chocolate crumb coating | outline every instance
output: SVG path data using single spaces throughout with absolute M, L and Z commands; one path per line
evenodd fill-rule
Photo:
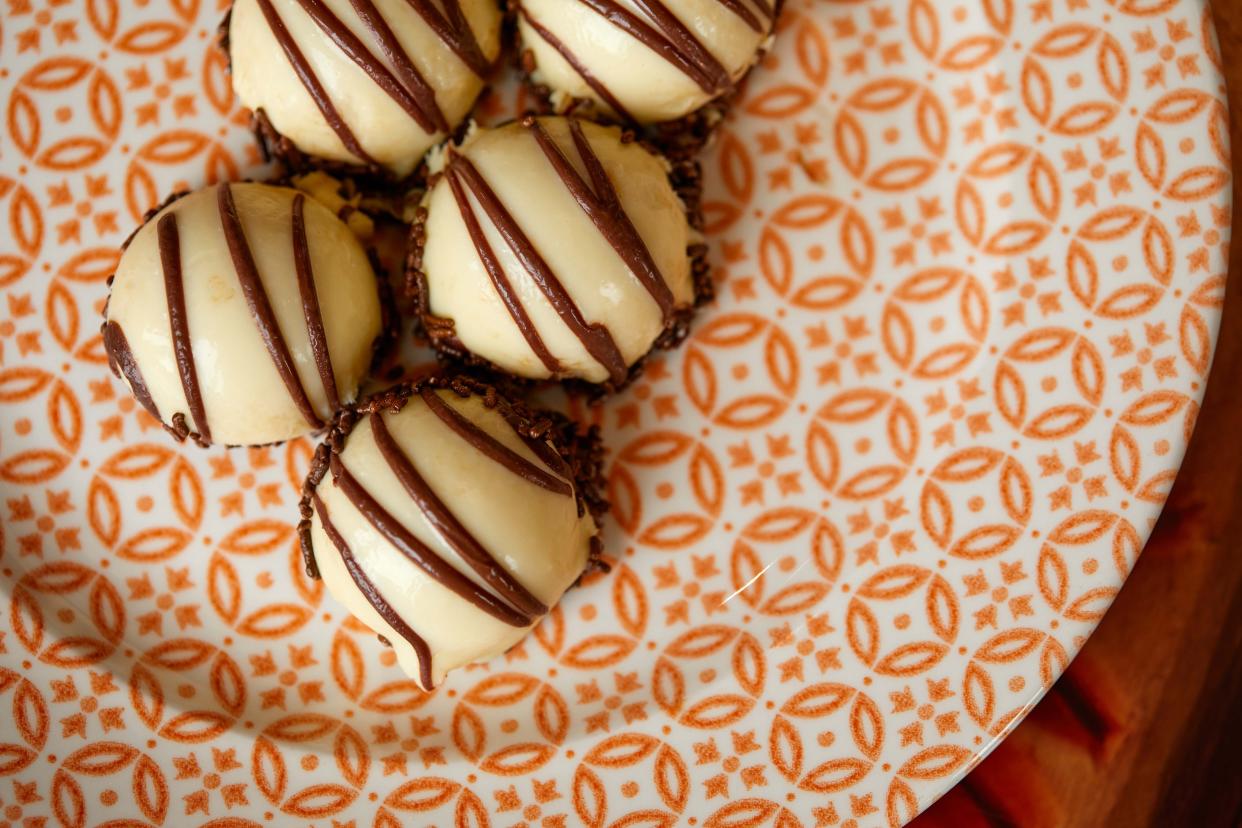
M 399 664 L 428 690 L 450 669 L 501 653 L 515 644 L 583 573 L 602 566 L 597 522 L 608 506 L 601 496 L 603 452 L 596 430 L 584 431 L 561 415 L 535 411 L 500 394 L 495 387 L 465 375 L 428 377 L 381 392 L 340 413 L 315 453 L 302 492 L 298 531 L 308 575 L 322 577 L 333 595 L 395 647 Z
M 686 336 L 694 309 L 711 298 L 712 286 L 701 236 L 699 167 L 691 158 L 668 163 L 625 132 L 568 118 L 528 118 L 508 126 L 473 133 L 460 148 L 449 147 L 443 169 L 433 176 L 423 208 L 415 213 L 410 235 L 406 287 L 417 303 L 421 335 L 444 356 L 532 380 L 553 379 L 591 387 L 594 394 L 620 389 L 635 377 L 652 346 L 672 347 Z M 525 170 L 520 180 L 501 181 L 500 167 Z

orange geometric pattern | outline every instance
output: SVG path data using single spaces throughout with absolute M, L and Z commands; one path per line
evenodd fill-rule
M 720 297 L 682 349 L 653 360 L 639 383 L 593 412 L 611 447 L 607 549 L 613 573 L 588 577 L 517 649 L 424 695 L 377 642 L 304 575 L 292 521 L 312 445 L 200 450 L 173 444 L 108 373 L 97 325 L 119 244 L 146 209 L 170 191 L 254 173 L 259 159 L 212 38 L 224 5 L 207 1 L 9 0 L 0 25 L 0 216 L 0 663 L 0 812 L 9 824 L 81 826 L 114 820 L 235 826 L 310 821 L 325 825 L 840 827 L 903 824 L 969 769 L 1066 667 L 1127 577 L 1174 478 L 1206 381 L 1224 292 L 1231 170 L 1219 57 L 1206 8 L 1187 0 L 790 0 L 776 40 L 705 159 L 705 209 Z M 481 111 L 499 118 L 509 105 L 493 94 Z

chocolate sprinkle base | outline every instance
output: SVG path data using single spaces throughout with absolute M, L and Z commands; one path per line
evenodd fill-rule
M 548 441 L 565 463 L 574 482 L 579 514 L 589 513 L 599 526 L 609 507 L 604 492 L 604 448 L 597 428 L 593 426 L 584 431 L 570 418 L 555 412 L 534 409 L 505 396 L 493 385 L 467 374 L 440 374 L 426 377 L 381 391 L 339 412 L 312 456 L 309 471 L 302 486 L 297 531 L 307 575 L 316 579 L 320 577 L 311 537 L 312 495 L 329 472 L 331 458 L 344 450 L 346 440 L 359 420 L 375 412 L 399 413 L 413 396 L 423 389 L 447 389 L 463 398 L 474 396 L 481 397 L 485 405 L 500 412 L 520 436 Z M 583 574 L 598 570 L 607 571 L 609 567 L 604 558 L 598 532 L 592 539 L 589 558 Z
M 414 306 L 414 336 L 434 349 L 448 371 L 465 371 L 518 393 L 551 382 L 558 382 L 571 392 L 593 400 L 621 391 L 638 379 L 655 350 L 673 350 L 686 339 L 697 311 L 715 298 L 715 288 L 708 259 L 709 248 L 705 242 L 693 243 L 687 248 L 695 298 L 691 305 L 676 309 L 670 316 L 663 331 L 657 336 L 650 351 L 635 362 L 621 382 L 594 383 L 576 378 L 555 377 L 550 380 L 532 380 L 512 376 L 499 367 L 469 351 L 456 336 L 454 321 L 450 318 L 436 316 L 430 310 L 428 281 L 422 268 L 427 210 L 420 205 L 415 211 L 408 235 L 404 291 Z M 698 161 L 692 157 L 664 158 L 670 164 L 669 181 L 685 208 L 688 224 L 699 235 L 703 234 L 704 219 L 701 207 L 702 195 L 702 173 Z M 632 142 L 638 138 L 627 130 L 622 136 L 622 142 Z M 659 149 L 646 142 L 640 142 L 652 154 L 661 155 Z M 438 175 L 427 181 L 428 190 L 435 185 Z
M 652 146 L 658 153 L 671 160 L 691 160 L 703 151 L 727 116 L 737 95 L 737 86 L 704 104 L 698 109 L 678 119 L 649 125 L 638 125 L 603 111 L 590 100 L 570 97 L 567 106 L 559 113 L 552 103 L 553 90 L 545 84 L 534 81 L 532 76 L 535 66 L 533 55 L 527 50 L 520 54 L 517 65 L 524 86 L 529 92 L 530 112 L 523 114 L 572 116 L 642 132 L 644 144 Z
M 383 168 L 375 164 L 353 164 L 339 160 L 318 158 L 305 153 L 273 126 L 265 111 L 261 107 L 251 113 L 250 126 L 256 138 L 264 162 L 276 162 L 289 174 L 299 174 L 320 171 L 339 177 L 348 177 L 366 185 L 369 189 L 392 190 L 407 189 L 411 178 L 417 176 L 418 170 L 400 181 Z
M 554 91 L 548 85 L 535 81 L 533 76 L 537 67 L 533 53 L 529 50 L 521 50 L 516 55 L 514 65 L 521 78 L 523 87 L 529 92 L 530 111 L 522 114 L 575 116 L 600 123 L 614 125 L 641 133 L 645 144 L 651 145 L 658 153 L 671 160 L 687 160 L 695 158 L 708 144 L 730 111 L 745 76 L 729 89 L 707 102 L 694 111 L 674 120 L 645 125 L 633 123 L 624 117 L 611 114 L 588 99 L 566 96 L 567 105 L 559 112 L 552 102 Z

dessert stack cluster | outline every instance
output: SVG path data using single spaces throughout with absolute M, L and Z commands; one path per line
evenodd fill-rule
M 257 136 L 283 171 L 266 182 L 223 183 L 171 197 L 129 238 L 111 283 L 102 332 L 112 370 L 173 437 L 205 445 L 254 446 L 315 434 L 321 438 L 303 488 L 299 529 L 306 566 L 340 602 L 393 648 L 402 668 L 429 691 L 455 667 L 497 655 L 514 645 L 592 566 L 603 566 L 598 524 L 607 506 L 598 492 L 603 452 L 597 433 L 522 399 L 547 383 L 566 383 L 599 399 L 626 386 L 653 348 L 675 347 L 710 292 L 698 206 L 698 168 L 693 158 L 723 116 L 732 92 L 771 41 L 778 9 L 767 0 L 515 0 L 505 9 L 494 0 L 236 0 L 221 31 L 236 94 L 252 113 Z M 469 119 L 476 100 L 508 63 L 515 64 L 538 111 L 497 128 L 479 128 Z M 439 371 L 394 384 L 384 356 L 403 335 L 438 351 Z M 381 225 L 405 240 L 396 265 L 381 241 Z

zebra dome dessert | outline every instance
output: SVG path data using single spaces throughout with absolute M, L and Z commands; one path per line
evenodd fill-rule
M 470 110 L 499 54 L 501 13 L 495 0 L 235 0 L 229 21 L 228 42 L 234 89 L 242 103 L 266 119 L 276 132 L 304 154 L 349 165 L 383 169 L 400 178 L 414 171 L 424 152 L 452 132 Z
M 564 420 L 554 421 L 499 397 L 493 389 L 464 378 L 428 380 L 386 391 L 344 414 L 315 455 L 303 493 L 300 535 L 308 568 L 344 606 L 394 648 L 399 665 L 425 689 L 432 689 L 452 669 L 500 654 L 517 643 L 581 576 L 598 554 L 597 528 L 592 512 L 603 508 L 596 494 L 601 452 L 593 437 L 579 435 Z
M 773 32 L 778 0 L 520 0 L 518 16 L 521 45 L 529 60 L 531 80 L 552 90 L 555 105 L 568 105 L 564 98 L 588 101 L 606 113 L 640 124 L 678 120 L 732 89 L 755 62 Z
M 255 445 L 286 440 L 322 428 L 342 405 L 353 401 L 369 368 L 383 324 L 377 281 L 365 250 L 349 228 L 326 207 L 294 189 L 251 183 L 217 185 L 180 197 L 151 217 L 133 236 L 118 262 L 105 314 L 103 340 L 113 372 L 124 379 L 138 402 L 181 440 L 188 436 L 202 444 Z
M 683 323 L 696 298 L 697 268 L 689 252 L 695 239 L 683 203 L 670 182 L 667 163 L 615 129 L 571 118 L 529 118 L 493 130 L 477 129 L 430 165 L 436 179 L 426 198 L 411 273 L 429 340 L 443 351 L 478 358 L 516 376 L 532 379 L 571 378 L 618 387 L 627 380 L 631 368 L 665 335 Z

